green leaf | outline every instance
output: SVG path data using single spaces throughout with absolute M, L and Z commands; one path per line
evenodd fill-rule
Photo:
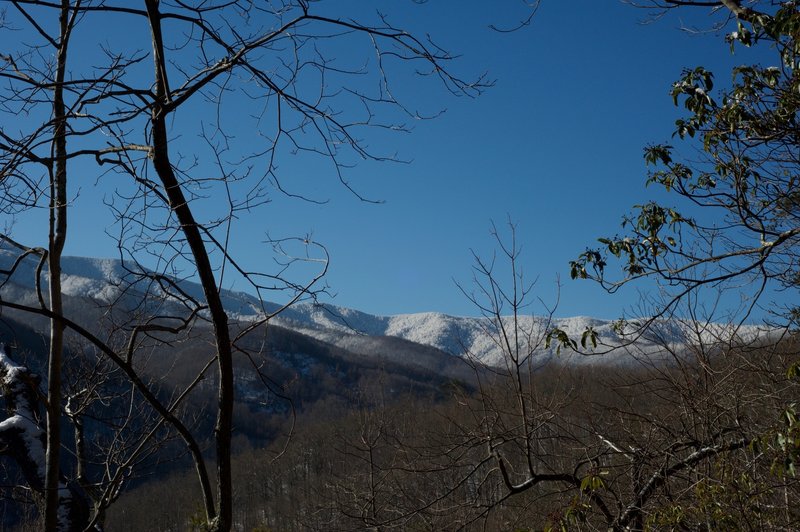
M 581 345 L 584 350 L 587 346 L 587 340 L 589 340 L 593 348 L 597 348 L 597 338 L 598 334 L 592 327 L 588 327 L 582 334 L 581 339 Z

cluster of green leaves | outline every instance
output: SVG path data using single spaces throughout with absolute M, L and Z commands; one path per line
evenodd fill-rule
M 643 155 L 649 170 L 646 185 L 655 185 L 680 200 L 687 200 L 694 210 L 690 218 L 676 208 L 653 201 L 634 206 L 634 212 L 621 221 L 625 235 L 597 239 L 600 245 L 586 250 L 570 263 L 570 277 L 600 281 L 611 292 L 632 279 L 650 275 L 689 288 L 742 275 L 759 275 L 766 279 L 776 279 L 788 286 L 797 286 L 800 278 L 797 258 L 800 252 L 800 77 L 800 1 L 794 0 L 775 5 L 763 1 L 764 12 L 748 9 L 726 40 L 732 45 L 776 50 L 775 65 L 744 65 L 733 68 L 729 87 L 717 88 L 714 74 L 703 66 L 685 70 L 671 88 L 673 103 L 686 109 L 686 115 L 676 121 L 673 137 L 691 142 L 693 138 L 704 155 L 690 165 L 677 161 L 673 145 L 659 144 L 646 147 Z M 610 261 L 620 264 L 622 276 L 614 280 L 608 273 Z M 703 215 L 702 223 L 694 217 Z
M 608 475 L 608 471 L 598 470 L 594 469 L 581 480 L 580 490 L 585 493 L 590 493 L 597 491 L 606 487 L 603 477 Z
M 791 477 L 796 479 L 798 466 L 800 462 L 800 416 L 798 416 L 797 403 L 793 402 L 788 404 L 780 414 L 780 419 L 775 429 L 764 433 L 761 437 L 751 443 L 750 448 L 753 452 L 762 453 L 771 457 L 770 471 L 779 478 Z M 792 363 L 786 372 L 787 379 L 791 382 L 795 382 L 800 376 L 800 362 Z
M 760 513 L 758 496 L 752 497 L 748 494 L 758 493 L 759 488 L 763 488 L 744 471 L 734 475 L 731 468 L 725 470 L 717 463 L 718 478 L 707 477 L 698 481 L 692 489 L 694 500 L 693 504 L 676 504 L 657 509 L 647 518 L 647 529 L 695 529 L 699 527 L 717 530 L 740 530 L 742 525 L 740 512 L 743 510 L 751 515 Z
M 773 431 L 766 433 L 760 439 L 753 442 L 751 448 L 756 451 L 765 452 L 772 456 L 770 471 L 778 477 L 790 476 L 794 478 L 797 474 L 798 464 L 800 464 L 800 423 L 798 419 L 797 407 L 796 403 L 790 403 L 781 414 L 781 426 Z
M 676 134 L 682 138 L 687 135 L 691 137 L 708 122 L 712 115 L 716 104 L 710 95 L 713 85 L 713 74 L 702 67 L 698 67 L 692 70 L 685 70 L 682 79 L 674 84 L 671 93 L 674 103 L 677 107 L 682 96 L 685 108 L 691 113 L 688 119 L 677 119 L 676 124 Z
M 683 223 L 694 227 L 694 222 L 680 214 L 676 209 L 662 206 L 652 201 L 645 204 L 634 206 L 639 210 L 635 217 L 626 217 L 622 224 L 623 228 L 631 225 L 634 229 L 634 236 L 603 238 L 597 239 L 603 246 L 602 251 L 598 249 L 588 249 L 575 260 L 570 262 L 570 274 L 572 279 L 593 277 L 602 279 L 607 263 L 608 254 L 623 260 L 623 268 L 629 278 L 646 274 L 654 268 L 658 268 L 657 257 L 671 251 L 675 251 L 680 241 L 680 227 Z M 591 266 L 593 275 L 586 268 Z
M 583 528 L 588 521 L 588 516 L 592 509 L 590 498 L 594 492 L 606 489 L 606 483 L 603 478 L 608 476 L 610 472 L 594 467 L 582 479 L 580 485 L 580 492 L 572 497 L 567 506 L 548 515 L 543 531 L 548 532 L 563 532 Z
M 562 348 L 578 351 L 578 342 L 571 338 L 567 332 L 559 328 L 552 328 L 547 334 L 545 341 L 545 348 L 549 348 L 555 341 L 556 349 L 556 354 L 560 354 Z M 589 327 L 582 333 L 580 341 L 581 348 L 585 350 L 590 343 L 593 348 L 597 348 L 599 335 L 593 327 Z

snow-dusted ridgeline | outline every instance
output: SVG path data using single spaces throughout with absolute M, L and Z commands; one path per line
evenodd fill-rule
M 484 363 L 496 365 L 503 363 L 503 354 L 486 330 L 492 326 L 485 318 L 451 316 L 435 312 L 380 316 L 332 305 L 316 305 L 301 303 L 286 310 L 275 319 L 275 323 L 342 347 L 352 346 L 358 336 L 390 336 L 433 347 L 458 356 L 468 355 Z M 122 281 L 137 277 L 118 260 L 75 257 L 64 257 L 63 262 L 63 292 L 68 296 L 93 299 L 103 303 L 113 302 L 118 296 Z M 589 326 L 597 333 L 599 343 L 607 345 L 619 345 L 626 340 L 617 334 L 612 321 L 580 316 L 549 320 L 535 316 L 520 316 L 520 326 L 542 340 L 537 346 L 537 352 L 544 356 L 555 356 L 556 344 L 545 350 L 543 338 L 546 329 L 558 328 L 564 331 L 572 338 L 578 339 Z M 223 302 L 232 319 L 247 321 L 263 317 L 263 309 L 258 299 L 247 293 L 223 290 Z M 685 341 L 687 328 L 679 323 L 663 323 L 637 342 L 637 350 L 655 353 L 663 343 L 681 343 Z M 631 359 L 623 349 L 605 357 L 589 357 L 571 354 L 562 349 L 561 358 L 576 363 L 624 363 Z M 34 281 L 36 260 L 30 256 L 11 278 L 12 283 L 31 289 Z M 187 280 L 180 280 L 180 287 L 193 297 L 202 298 L 202 289 L 198 284 Z M 0 268 L 8 269 L 16 256 L 15 252 L 0 249 Z M 756 327 L 745 327 L 736 333 L 751 340 L 761 332 Z M 707 338 L 722 337 L 725 330 L 712 326 L 703 333 Z M 267 303 L 264 308 L 268 312 L 274 311 L 278 305 Z

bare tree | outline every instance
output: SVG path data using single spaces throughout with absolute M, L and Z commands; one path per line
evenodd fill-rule
M 327 159 L 336 178 L 351 191 L 345 171 L 356 159 L 385 159 L 384 155 L 370 152 L 361 135 L 366 128 L 404 129 L 393 117 L 420 118 L 419 113 L 394 98 L 389 72 L 427 74 L 456 94 L 478 94 L 484 82 L 465 82 L 445 69 L 451 57 L 440 48 L 392 25 L 381 15 L 366 23 L 334 16 L 304 1 L 268 3 L 240 1 L 193 5 L 145 0 L 141 7 L 115 3 L 23 1 L 9 2 L 30 30 L 60 50 L 58 65 L 37 65 L 38 50 L 21 47 L 4 56 L 2 75 L 8 82 L 5 110 L 40 114 L 40 92 L 53 89 L 54 119 L 19 135 L 2 132 L 3 177 L 9 214 L 36 205 L 41 194 L 51 202 L 52 228 L 49 270 L 52 295 L 33 304 L 3 299 L 3 307 L 52 319 L 53 351 L 60 351 L 58 331 L 65 327 L 118 369 L 154 417 L 112 473 L 102 481 L 88 525 L 97 527 L 129 471 L 163 427 L 177 433 L 194 461 L 208 527 L 227 531 L 232 525 L 231 439 L 237 353 L 247 359 L 266 385 L 269 377 L 259 372 L 258 352 L 245 347 L 245 338 L 260 332 L 272 316 L 299 299 L 314 297 L 315 286 L 327 268 L 327 253 L 307 238 L 272 240 L 286 258 L 277 274 L 247 269 L 231 253 L 235 219 L 265 204 L 269 185 L 290 195 L 306 196 L 287 187 L 278 172 L 280 158 L 291 152 Z M 108 204 L 118 221 L 120 254 L 129 269 L 117 303 L 128 305 L 122 312 L 111 310 L 101 330 L 71 318 L 59 305 L 59 258 L 64 242 L 68 204 L 65 185 L 67 164 L 84 159 L 98 162 L 98 171 L 126 179 Z M 189 335 L 204 335 L 208 323 L 215 350 L 183 388 L 166 401 L 147 375 L 142 349 L 178 343 Z M 212 476 L 201 449 L 201 435 L 193 434 L 179 407 L 211 369 L 217 386 L 214 433 L 216 470 Z M 138 41 L 152 52 L 133 51 L 110 35 L 102 48 L 107 66 L 97 72 L 65 51 L 70 36 L 109 24 L 122 24 L 150 33 Z M 246 325 L 231 324 L 220 293 L 226 274 L 242 278 L 262 300 L 263 319 Z M 263 105 L 264 112 L 250 122 L 251 135 L 263 137 L 264 144 L 248 154 L 235 145 L 226 104 L 233 94 Z M 53 358 L 49 371 L 51 421 L 55 424 L 66 408 L 61 393 L 59 360 Z M 340 60 L 325 47 L 338 41 L 355 41 L 366 49 L 366 62 Z M 54 168 L 51 193 L 44 193 L 29 168 L 37 164 Z M 291 281 L 286 268 L 301 261 L 319 266 L 307 281 Z M 20 244 L 20 260 L 4 275 L 13 282 L 27 256 L 45 257 L 37 249 Z M 201 132 L 206 148 L 180 140 L 183 121 Z M 46 428 L 51 468 L 58 470 L 56 425 Z M 203 294 L 187 294 L 174 279 L 175 275 L 198 278 Z M 81 433 L 79 396 L 71 396 L 67 416 Z M 268 307 L 264 298 L 275 291 L 289 291 L 282 307 Z M 55 15 L 61 23 L 61 40 L 49 38 L 46 20 Z M 213 115 L 194 121 L 196 106 L 206 104 Z M 45 505 L 50 525 L 57 517 L 56 504 Z M 143 75 L 139 63 L 152 60 L 152 76 Z M 194 151 L 195 157 L 174 159 L 178 149 Z M 306 254 L 292 254 L 286 247 L 300 243 Z M 70 152 L 65 145 L 69 135 L 79 140 Z M 155 269 L 142 267 L 157 256 Z M 208 197 L 227 199 L 209 206 Z
M 48 189 L 49 232 L 47 249 L 48 285 L 48 297 L 51 310 L 57 315 L 63 315 L 60 280 L 61 256 L 66 241 L 67 223 L 67 163 L 68 111 L 65 101 L 65 94 L 69 89 L 65 83 L 70 39 L 77 20 L 79 1 L 73 6 L 65 0 L 56 7 L 58 25 L 56 32 L 50 32 L 37 23 L 32 26 L 43 42 L 42 48 L 56 55 L 51 72 L 34 69 L 29 73 L 21 71 L 11 54 L 2 56 L 7 68 L 3 69 L 2 76 L 19 83 L 14 85 L 4 105 L 22 105 L 23 109 L 38 98 L 37 94 L 43 92 L 52 93 L 45 100 L 51 107 L 51 117 L 29 136 L 14 140 L 3 132 L 0 138 L 3 142 L 6 182 L 18 176 L 25 190 L 35 197 L 39 192 L 32 176 L 13 175 L 29 162 L 41 167 L 48 177 Z M 47 529 L 56 529 L 61 496 L 69 498 L 69 493 L 60 487 L 61 418 L 62 384 L 61 378 L 64 346 L 64 326 L 54 318 L 50 324 L 50 347 L 48 365 L 47 394 L 45 479 L 42 485 L 45 493 L 45 525 Z M 12 210 L 19 206 L 20 196 L 14 193 L 6 198 Z M 50 157 L 41 157 L 35 154 L 36 146 L 50 150 Z M 14 2 L 14 7 L 24 16 L 30 16 L 26 8 Z
M 499 366 L 483 367 L 473 361 L 478 390 L 458 397 L 461 410 L 450 411 L 442 417 L 448 420 L 439 435 L 426 437 L 414 468 L 423 477 L 448 468 L 454 474 L 445 481 L 445 488 L 417 509 L 432 514 L 447 508 L 462 526 L 642 530 L 652 527 L 723 527 L 746 522 L 751 529 L 793 529 L 799 516 L 784 503 L 800 486 L 784 469 L 798 457 L 784 442 L 796 442 L 797 424 L 793 407 L 784 399 L 796 395 L 797 381 L 785 370 L 798 360 L 794 342 L 774 342 L 756 335 L 731 337 L 732 327 L 714 322 L 700 312 L 701 307 L 690 305 L 683 320 L 676 315 L 649 325 L 649 343 L 638 342 L 619 347 L 613 357 L 564 352 L 559 356 L 546 349 L 554 323 L 550 307 L 540 316 L 532 316 L 529 301 L 533 293 L 521 272 L 520 249 L 513 224 L 505 241 L 494 228 L 500 261 L 476 258 L 475 290 L 463 290 L 485 316 L 485 332 L 505 354 Z M 566 345 L 582 349 L 573 341 Z

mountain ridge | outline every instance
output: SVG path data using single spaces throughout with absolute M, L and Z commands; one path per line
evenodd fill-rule
M 506 352 L 499 343 L 499 321 L 478 317 L 454 316 L 438 312 L 427 312 L 390 315 L 376 315 L 336 305 L 301 302 L 289 307 L 272 319 L 275 324 L 298 331 L 323 341 L 362 353 L 369 351 L 369 337 L 395 337 L 490 365 L 502 365 L 505 361 Z M 150 273 L 130 266 L 120 260 L 68 256 L 62 259 L 62 285 L 64 294 L 73 297 L 86 297 L 109 305 L 116 300 L 127 280 L 135 287 L 137 282 L 153 282 L 140 275 Z M 520 315 L 516 325 L 531 339 L 526 347 L 544 357 L 560 356 L 574 363 L 595 363 L 602 357 L 577 355 L 554 344 L 546 347 L 546 334 L 555 327 L 563 331 L 571 338 L 578 340 L 587 329 L 593 329 L 600 346 L 617 346 L 625 342 L 614 321 L 585 316 L 554 318 L 543 316 Z M 273 303 L 263 303 L 250 294 L 222 289 L 223 302 L 233 320 L 250 321 L 264 318 L 266 313 L 273 313 L 280 307 Z M 679 343 L 681 331 L 670 325 L 641 340 L 638 351 L 655 352 L 660 343 Z M 10 282 L 33 289 L 37 261 L 30 256 L 20 264 Z M 175 279 L 185 293 L 202 300 L 201 286 L 189 279 Z M 0 249 L 0 268 L 8 270 L 14 262 L 15 253 L 7 249 Z M 626 353 L 620 352 L 603 358 L 603 362 L 626 363 Z M 503 327 L 514 327 L 513 317 L 503 317 Z M 153 285 L 141 288 L 151 291 Z M 585 350 L 592 351 L 591 344 Z

